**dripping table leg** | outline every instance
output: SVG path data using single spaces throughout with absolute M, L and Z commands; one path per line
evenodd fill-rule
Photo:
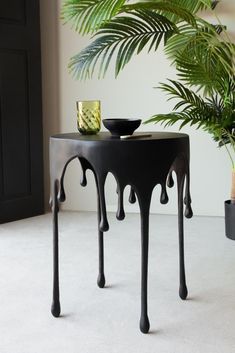
M 104 251 L 103 236 L 103 232 L 99 231 L 98 233 L 98 237 L 99 255 L 99 272 L 97 280 L 97 283 L 100 288 L 103 288 L 105 285 L 104 265 Z
M 149 235 L 149 211 L 147 210 L 142 210 L 141 213 L 141 312 L 140 325 L 140 329 L 142 333 L 148 333 L 150 326 L 148 317 L 147 302 L 147 293 L 148 271 L 148 257 Z
M 58 245 L 58 210 L 59 210 L 57 198 L 57 186 L 55 182 L 55 184 L 53 194 L 53 202 L 52 206 L 53 216 L 53 299 L 51 308 L 51 312 L 53 316 L 58 317 L 60 316 L 60 312 L 61 310 L 60 306 L 59 291 L 59 265 L 58 260 L 59 262 Z
M 104 264 L 104 249 L 103 232 L 99 229 L 101 219 L 101 215 L 100 198 L 98 186 L 97 176 L 96 178 L 95 176 L 97 188 L 97 197 L 98 225 L 98 244 L 99 264 L 99 271 L 97 281 L 97 285 L 101 288 L 103 288 L 105 285 Z
M 184 179 L 186 178 L 182 177 L 178 182 L 178 222 L 179 242 L 179 261 L 180 281 L 179 294 L 180 298 L 184 300 L 187 298 L 188 292 L 186 284 L 185 268 L 184 253 L 184 234 L 183 213 L 183 199 Z
M 109 230 L 109 224 L 108 224 L 106 208 L 105 195 L 104 189 L 105 181 L 106 176 L 96 176 L 97 189 L 98 201 L 98 208 L 100 220 L 99 229 L 101 232 L 105 232 Z

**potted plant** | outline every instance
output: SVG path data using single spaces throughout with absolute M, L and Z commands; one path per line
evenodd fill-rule
M 113 57 L 115 58 L 115 76 L 120 72 L 135 54 L 139 54 L 146 46 L 149 51 L 158 49 L 160 43 L 163 42 L 165 52 L 176 68 L 179 80 L 170 80 L 160 85 L 161 89 L 170 95 L 170 99 L 177 99 L 177 103 L 170 114 L 156 114 L 146 122 L 162 123 L 166 126 L 180 123 L 179 129 L 187 125 L 203 129 L 209 133 L 218 144 L 218 146 L 226 149 L 232 165 L 232 188 L 231 199 L 225 202 L 226 235 L 230 238 L 235 240 L 235 164 L 234 160 L 235 146 L 235 137 L 234 133 L 235 123 L 235 45 L 231 40 L 226 28 L 221 22 L 216 13 L 216 8 L 219 1 L 203 0 L 191 0 L 141 1 L 131 2 L 124 0 L 65 0 L 62 9 L 62 17 L 65 22 L 71 22 L 75 28 L 81 35 L 92 34 L 92 42 L 78 54 L 71 58 L 69 65 L 70 71 L 79 79 L 91 78 L 96 67 L 98 67 L 98 76 L 103 78 Z M 198 12 L 204 9 L 212 11 L 215 16 L 215 23 L 211 24 L 200 16 Z

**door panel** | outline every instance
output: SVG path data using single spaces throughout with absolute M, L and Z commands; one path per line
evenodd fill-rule
M 0 129 L 0 223 L 43 213 L 43 172 L 42 149 L 42 120 L 41 97 L 40 39 L 39 34 L 39 9 L 37 1 L 10 0 L 0 4 Z
M 9 0 L 7 1 L 1 1 L 0 4 L 0 21 L 10 22 L 14 23 L 24 23 L 25 21 L 25 0 Z

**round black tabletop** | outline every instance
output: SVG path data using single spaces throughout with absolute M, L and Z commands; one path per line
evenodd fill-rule
M 188 135 L 183 133 L 169 132 L 156 132 L 148 131 L 146 132 L 137 132 L 130 136 L 123 136 L 119 138 L 117 137 L 112 136 L 109 132 L 99 132 L 98 134 L 90 135 L 83 135 L 79 133 L 69 133 L 57 134 L 50 137 L 52 138 L 59 139 L 87 141 L 104 141 L 119 142 L 126 141 L 131 142 L 136 141 L 140 141 L 163 140 L 168 140 L 177 139 L 188 138 Z

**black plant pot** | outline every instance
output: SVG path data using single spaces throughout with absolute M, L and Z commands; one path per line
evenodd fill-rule
M 226 236 L 230 239 L 235 240 L 235 204 L 230 201 L 231 200 L 227 200 L 226 202 L 225 200 L 225 232 Z

